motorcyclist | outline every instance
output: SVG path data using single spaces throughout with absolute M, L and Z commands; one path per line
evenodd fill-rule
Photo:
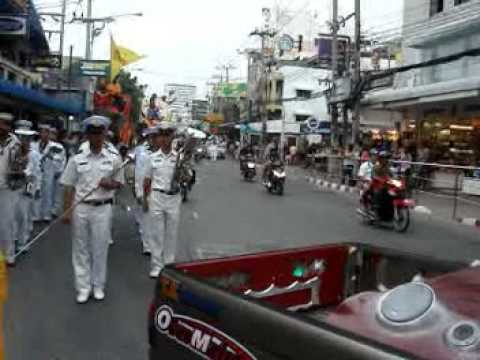
M 386 151 L 380 151 L 378 155 L 378 160 L 374 167 L 373 172 L 373 180 L 371 186 L 372 191 L 373 195 L 373 199 L 372 206 L 374 211 L 380 216 L 382 215 L 385 209 L 387 199 L 388 195 L 387 183 L 388 179 L 392 177 L 390 168 L 389 163 L 390 154 Z
M 272 147 L 269 151 L 267 160 L 264 167 L 263 178 L 264 183 L 267 183 L 269 177 L 275 163 L 278 163 L 280 160 L 278 149 L 278 147 Z
M 246 164 L 248 158 L 254 158 L 254 150 L 252 145 L 250 144 L 248 144 L 242 148 L 239 153 L 240 166 L 240 170 L 243 171 L 244 171 Z

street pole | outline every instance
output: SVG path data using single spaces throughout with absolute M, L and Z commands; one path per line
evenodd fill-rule
M 68 74 L 68 78 L 67 82 L 68 90 L 69 94 L 71 94 L 72 71 L 73 53 L 73 45 L 70 46 L 69 57 L 69 63 Z
M 353 73 L 354 86 L 356 86 L 360 83 L 361 79 L 361 11 L 360 0 L 355 0 L 355 41 L 354 64 L 354 75 Z M 360 105 L 361 97 L 357 96 L 355 100 L 353 111 L 352 122 L 352 142 L 356 148 L 359 146 L 360 134 Z
M 92 21 L 91 23 L 92 15 L 92 0 L 87 0 L 87 9 L 86 30 L 86 57 L 85 55 L 86 60 L 91 60 L 92 58 L 92 39 L 91 41 L 92 33 Z
M 93 24 L 91 20 L 92 18 L 92 0 L 87 0 L 87 8 L 86 31 L 86 49 L 85 56 L 86 60 L 92 60 L 92 26 Z M 91 92 L 93 83 L 91 78 L 87 78 L 86 81 L 86 88 L 87 86 L 85 100 L 87 109 L 93 109 L 93 97 Z
M 332 14 L 332 69 L 332 80 L 334 84 L 337 78 L 338 74 L 338 0 L 332 0 L 332 7 L 333 5 Z M 331 137 L 332 147 L 335 148 L 338 146 L 338 109 L 336 104 L 331 104 Z
M 63 59 L 64 46 L 65 36 L 65 30 L 66 10 L 66 1 L 68 0 L 62 0 L 61 15 L 61 20 L 60 39 L 60 55 L 62 58 Z

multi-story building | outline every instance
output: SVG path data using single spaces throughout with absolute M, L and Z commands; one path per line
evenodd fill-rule
M 192 120 L 197 121 L 202 121 L 207 115 L 209 111 L 209 103 L 207 100 L 195 99 L 194 99 L 192 103 Z
M 40 17 L 36 10 L 32 0 L 5 0 L 0 2 L 0 111 L 5 111 L 13 113 L 18 117 L 34 120 L 44 119 L 49 120 L 56 120 L 61 116 L 68 114 L 80 114 L 83 110 L 81 103 L 70 100 L 66 101 L 59 99 L 43 90 L 45 71 L 39 72 L 35 65 L 38 61 L 50 57 L 50 48 L 42 27 Z
M 480 117 L 480 56 L 461 57 L 454 61 L 444 62 L 438 65 L 419 68 L 396 76 L 393 87 L 386 90 L 371 92 L 364 97 L 363 104 L 375 109 L 384 109 L 401 114 L 401 126 L 404 132 L 404 137 L 409 137 L 418 144 L 427 144 L 431 149 L 434 161 L 461 163 L 469 163 L 480 160 Z M 410 0 L 405 2 L 403 33 L 403 56 L 405 64 L 414 64 L 461 53 L 470 49 L 478 49 L 480 45 L 480 0 Z
M 173 92 L 174 101 L 170 107 L 171 112 L 179 119 L 191 120 L 192 116 L 192 103 L 196 96 L 196 86 L 192 85 L 184 84 L 169 83 L 165 85 L 164 91 L 166 95 Z

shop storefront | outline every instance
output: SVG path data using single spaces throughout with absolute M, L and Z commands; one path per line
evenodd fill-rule
M 430 150 L 430 161 L 445 164 L 450 164 L 472 166 L 479 165 L 480 157 L 480 106 L 472 103 L 458 103 L 454 104 L 437 104 L 431 107 L 426 107 L 419 109 L 411 109 L 405 112 L 405 117 L 402 129 L 405 138 L 414 139 L 418 146 L 428 147 Z

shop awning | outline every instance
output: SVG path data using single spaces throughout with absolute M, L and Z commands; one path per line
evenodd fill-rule
M 364 97 L 361 104 L 371 106 L 374 108 L 398 108 L 420 104 L 457 100 L 466 98 L 470 98 L 479 96 L 480 82 L 480 77 L 472 77 L 465 79 L 460 79 L 412 87 L 408 87 L 393 89 L 389 89 L 368 93 Z
M 81 103 L 69 101 L 69 102 L 62 101 L 54 98 L 41 91 L 28 88 L 11 82 L 0 80 L 0 95 L 16 102 L 17 101 L 39 107 L 67 114 L 79 114 L 85 111 Z

